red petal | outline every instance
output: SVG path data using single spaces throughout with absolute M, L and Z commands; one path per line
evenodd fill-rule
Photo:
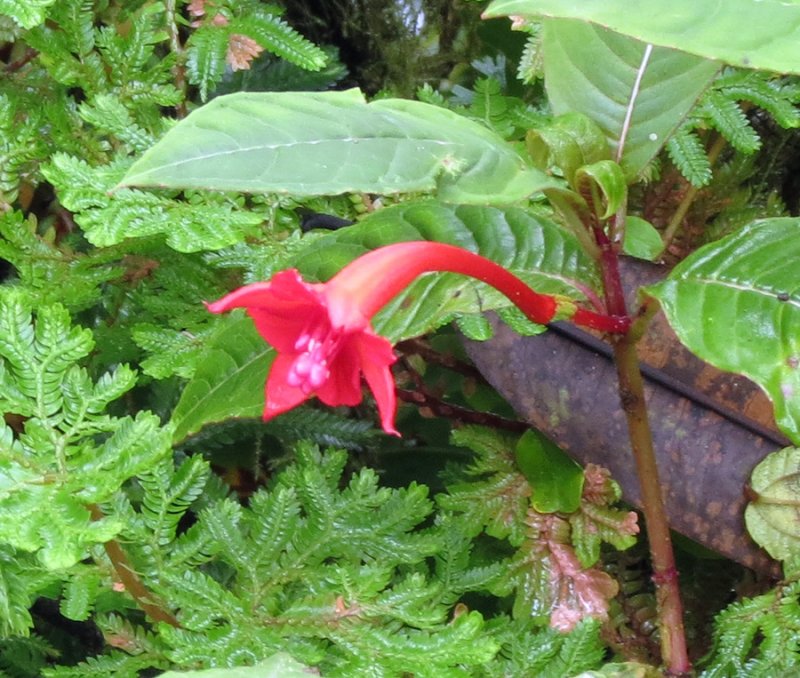
M 280 352 L 292 352 L 301 333 L 312 323 L 329 322 L 327 311 L 318 291 L 311 285 L 304 282 L 297 270 L 291 269 L 277 273 L 268 283 L 255 283 L 239 288 L 217 301 L 207 305 L 211 312 L 220 313 L 236 308 L 246 308 L 253 320 L 257 330 L 266 341 Z
M 295 356 L 278 353 L 273 362 L 265 386 L 266 401 L 262 419 L 266 421 L 295 407 L 309 398 L 300 388 L 289 385 L 287 379 L 288 373 L 292 366 Z
M 400 435 L 393 425 L 396 412 L 396 397 L 394 380 L 389 366 L 396 361 L 391 343 L 381 336 L 368 332 L 364 332 L 359 335 L 359 349 L 364 376 L 375 398 L 381 418 L 382 429 L 386 432 L 396 436 Z
M 330 375 L 327 381 L 317 390 L 316 394 L 323 403 L 332 406 L 354 406 L 360 403 L 362 399 L 362 394 L 360 382 L 360 374 L 363 367 L 356 343 L 359 333 L 347 336 L 342 339 L 343 344 L 340 348 L 338 353 L 329 365 Z

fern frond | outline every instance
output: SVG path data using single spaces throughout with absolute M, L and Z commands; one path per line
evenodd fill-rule
M 67 46 L 70 51 L 80 57 L 86 57 L 95 47 L 94 4 L 91 0 L 63 0 L 56 3 L 49 15 L 49 19 L 62 27 Z
M 82 310 L 96 303 L 102 293 L 103 284 L 115 279 L 123 273 L 112 256 L 95 252 L 87 255 L 65 252 L 60 248 L 37 234 L 37 223 L 33 214 L 26 219 L 21 212 L 14 211 L 0 215 L 0 257 L 11 263 L 17 272 L 17 291 L 35 307 L 61 302 L 73 310 Z
M 226 67 L 226 56 L 230 32 L 222 27 L 210 25 L 197 28 L 192 34 L 186 44 L 187 60 L 187 74 L 190 82 L 199 87 L 201 100 L 205 101 L 209 93 L 221 79 Z
M 24 575 L 24 571 L 20 566 L 26 559 L 17 555 L 10 549 L 0 546 L 0 638 L 6 638 L 10 636 L 27 636 L 33 624 L 29 609 L 32 603 L 33 592 L 29 590 Z M 2 667 L 2 660 L 0 660 L 0 667 Z
M 0 0 L 0 13 L 11 17 L 21 26 L 28 29 L 43 22 L 46 16 L 47 9 L 57 1 L 55 0 Z
M 240 209 L 222 195 L 216 200 L 212 197 L 199 205 L 170 199 L 155 193 L 124 189 L 109 194 L 124 173 L 130 161 L 124 160 L 105 167 L 93 168 L 79 158 L 56 154 L 44 171 L 46 176 L 60 191 L 62 204 L 74 211 L 76 220 L 86 232 L 86 236 L 95 246 L 106 247 L 120 243 L 130 237 L 143 237 L 164 234 L 170 247 L 182 252 L 219 249 L 242 241 L 247 234 L 256 235 L 264 219 L 263 215 Z
M 711 180 L 712 174 L 711 166 L 707 156 L 705 147 L 695 132 L 688 126 L 684 125 L 677 130 L 667 143 L 666 148 L 668 155 L 679 171 L 693 186 L 698 187 L 706 186 Z
M 91 657 L 74 666 L 61 666 L 45 669 L 41 674 L 47 678 L 110 678 L 114 677 L 127 678 L 135 678 L 148 670 L 168 668 L 168 663 L 163 659 L 153 657 L 149 655 L 132 655 L 119 650 L 112 650 L 106 654 L 96 657 Z
M 708 120 L 735 149 L 746 154 L 753 153 L 761 147 L 761 140 L 747 119 L 738 103 L 717 90 L 712 89 L 705 94 L 701 102 L 701 111 Z
M 779 586 L 766 594 L 734 603 L 717 615 L 714 625 L 714 640 L 712 649 L 705 661 L 707 667 L 700 678 L 718 678 L 734 675 L 757 675 L 766 677 L 773 675 L 788 675 L 790 670 L 800 664 L 800 646 L 797 641 L 797 635 L 800 628 L 800 607 L 797 602 L 800 591 L 800 582 L 795 581 L 785 586 Z
M 280 567 L 279 555 L 286 547 L 293 537 L 299 520 L 300 506 L 293 488 L 280 487 L 271 492 L 259 492 L 251 498 L 250 511 L 245 515 L 243 527 L 247 530 L 247 543 L 242 556 L 257 577 L 263 581 L 269 576 L 274 576 L 275 570 Z
M 770 113 L 776 122 L 782 127 L 787 129 L 799 127 L 800 123 L 800 114 L 796 105 L 800 97 L 800 93 L 796 84 L 789 84 L 771 74 L 758 71 L 728 69 L 714 84 L 715 89 L 719 89 L 728 98 L 741 101 L 747 101 Z
M 485 78 L 476 82 L 474 86 L 474 95 L 469 108 L 469 115 L 479 120 L 505 138 L 510 137 L 514 131 L 514 125 L 511 119 L 511 110 L 520 104 L 519 100 L 504 96 L 501 91 L 501 83 L 493 78 Z
M 544 77 L 543 66 L 543 60 L 541 50 L 541 45 L 540 24 L 528 24 L 528 29 L 529 33 L 517 68 L 517 77 L 526 84 L 531 84 Z
M 233 32 L 244 34 L 256 40 L 260 45 L 273 54 L 306 70 L 317 71 L 323 68 L 327 62 L 327 56 L 323 50 L 307 40 L 277 16 L 271 13 L 260 10 L 256 10 L 238 17 L 231 22 L 230 26 Z
M 546 669 L 540 675 L 544 678 L 559 678 L 563 676 L 576 676 L 581 672 L 599 665 L 605 653 L 605 649 L 600 636 L 600 625 L 598 621 L 589 619 L 582 622 L 569 634 L 564 638 L 555 661 L 549 663 Z
M 0 94 L 0 203 L 10 204 L 16 200 L 21 183 L 29 172 L 33 171 L 37 159 L 44 155 L 45 148 L 40 131 L 42 120 L 41 112 L 36 109 L 23 109 L 19 103 L 14 103 L 6 94 Z
M 94 568 L 82 567 L 73 569 L 66 584 L 63 589 L 62 596 L 59 607 L 62 615 L 69 619 L 80 621 L 87 620 L 92 611 L 100 584 L 100 573 Z
M 320 445 L 359 451 L 382 434 L 368 421 L 343 417 L 327 410 L 305 407 L 301 407 L 286 413 L 280 417 L 267 423 L 266 428 L 268 432 L 288 445 L 304 440 Z
M 0 639 L 0 675 L 15 678 L 39 678 L 46 666 L 56 660 L 59 654 L 55 648 L 43 638 L 35 635 L 27 636 L 20 636 Z
M 114 419 L 97 409 L 134 384 L 133 373 L 124 366 L 94 385 L 78 363 L 93 347 L 92 332 L 72 325 L 64 307 L 53 305 L 40 308 L 35 318 L 14 294 L 0 299 L 0 357 L 5 362 L 3 381 L 13 386 L 14 399 L 26 399 L 24 430 L 16 436 L 5 423 L 0 423 L 0 484 L 7 489 L 0 495 L 0 541 L 23 551 L 36 552 L 47 569 L 56 570 L 72 566 L 84 557 L 88 546 L 107 541 L 120 531 L 121 523 L 112 516 L 93 521 L 86 504 L 107 501 L 135 474 L 156 463 L 170 452 L 171 431 L 161 426 L 159 419 L 145 410 L 133 417 Z
M 79 109 L 80 118 L 101 130 L 114 136 L 127 144 L 131 151 L 142 152 L 154 144 L 155 136 L 138 125 L 129 111 L 118 98 L 110 94 L 98 94 L 89 102 L 82 103 Z
M 525 533 L 525 516 L 529 505 L 530 487 L 524 476 L 517 470 L 514 459 L 512 438 L 475 427 L 466 427 L 453 432 L 453 440 L 455 444 L 469 448 L 476 453 L 475 460 L 461 472 L 467 478 L 448 484 L 448 493 L 436 495 L 436 503 L 444 510 L 456 513 L 462 518 L 469 534 L 475 535 L 484 530 L 491 536 L 500 539 L 507 539 L 516 546 L 523 541 Z
M 171 460 L 164 460 L 158 465 L 139 473 L 139 481 L 144 491 L 142 502 L 142 515 L 145 524 L 153 536 L 154 543 L 162 546 L 174 540 L 179 520 L 183 517 L 188 508 L 202 492 L 210 472 L 208 464 L 200 457 L 188 457 L 175 470 Z

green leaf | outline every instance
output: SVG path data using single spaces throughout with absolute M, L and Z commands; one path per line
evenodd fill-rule
M 583 468 L 573 460 L 555 444 L 538 432 L 530 430 L 525 432 L 519 440 L 515 449 L 516 458 L 520 469 L 531 485 L 532 491 L 531 501 L 534 508 L 541 513 L 561 512 L 570 513 L 579 509 L 584 481 Z
M 493 336 L 492 326 L 484 315 L 469 314 L 471 315 L 462 315 L 457 317 L 456 321 L 459 331 L 467 338 L 473 341 L 485 341 L 489 339 Z
M 655 261 L 663 251 L 664 245 L 660 233 L 650 222 L 635 216 L 627 216 L 625 223 L 625 236 L 623 246 L 624 254 L 649 261 Z
M 312 669 L 299 663 L 286 653 L 281 652 L 274 655 L 268 659 L 250 667 L 228 668 L 187 671 L 170 671 L 160 674 L 161 678 L 308 678 L 310 674 L 316 673 Z
M 797 557 L 800 553 L 800 520 L 798 516 L 800 505 L 800 494 L 798 494 L 798 482 L 800 482 L 800 448 L 786 448 L 769 455 L 757 465 L 752 474 L 750 484 L 757 498 L 750 502 L 745 511 L 745 520 L 750 536 L 775 559 L 786 560 Z
M 643 0 L 633 5 L 625 0 L 507 0 L 494 0 L 484 12 L 484 17 L 515 16 L 542 16 L 567 18 L 590 22 L 653 44 L 677 49 L 704 57 L 744 67 L 790 73 L 800 73 L 800 54 L 796 48 L 800 38 L 800 4 L 776 0 L 728 0 L 711 4 L 692 0 L 672 0 L 667 8 L 660 0 Z
M 743 374 L 760 385 L 774 402 L 777 425 L 794 441 L 800 441 L 800 276 L 797 271 L 800 257 L 800 221 L 789 218 L 776 218 L 753 222 L 733 235 L 699 249 L 678 265 L 666 280 L 647 289 L 647 293 L 659 300 L 668 320 L 683 344 L 700 357 L 721 369 Z
M 576 171 L 574 181 L 577 192 L 586 200 L 588 204 L 592 204 L 599 219 L 606 220 L 616 213 L 627 200 L 627 183 L 620 165 L 611 160 L 602 160 L 592 164 L 583 166 Z
M 611 152 L 603 130 L 593 119 L 583 113 L 571 112 L 558 116 L 549 124 L 529 130 L 526 136 L 526 147 L 536 166 L 543 170 L 558 168 L 569 184 L 574 186 L 574 173 L 582 166 L 611 158 Z
M 261 416 L 264 405 L 264 384 L 274 353 L 256 331 L 251 320 L 241 314 L 235 313 L 221 319 L 219 329 L 210 340 L 206 356 L 185 388 L 172 415 L 172 421 L 175 426 L 173 440 L 178 442 L 195 433 L 208 423 L 223 421 L 230 418 L 256 418 Z
M 268 192 L 307 196 L 353 192 L 386 193 L 437 191 L 441 198 L 452 202 L 499 203 L 520 200 L 552 183 L 548 177 L 528 165 L 506 142 L 479 124 L 440 107 L 412 101 L 385 99 L 367 103 L 357 90 L 319 93 L 241 93 L 218 97 L 177 124 L 127 172 L 119 186 L 195 188 L 263 193 Z
M 629 181 L 634 181 L 657 153 L 687 114 L 719 69 L 719 64 L 677 51 L 659 47 L 654 48 L 647 61 L 637 95 L 635 86 L 646 50 L 646 45 L 633 39 L 581 21 L 561 19 L 549 19 L 544 22 L 543 45 L 546 89 L 553 111 L 557 114 L 576 111 L 591 117 L 604 131 L 611 147 L 616 154 L 625 128 L 625 120 L 632 106 L 632 113 L 620 162 Z

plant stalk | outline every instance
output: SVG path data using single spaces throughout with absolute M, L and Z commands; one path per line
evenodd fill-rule
M 618 378 L 621 403 L 627 420 L 630 442 L 636 465 L 640 486 L 642 508 L 647 529 L 658 609 L 662 658 L 670 676 L 688 676 L 692 667 L 688 657 L 683 622 L 683 607 L 680 594 L 677 570 L 670 535 L 669 525 L 663 500 L 644 394 L 644 384 L 637 355 L 635 338 L 629 334 L 614 341 L 614 355 Z
M 642 507 L 647 529 L 658 610 L 662 659 L 670 676 L 688 676 L 691 670 L 686 644 L 683 620 L 683 609 L 668 520 L 664 505 L 644 392 L 644 383 L 635 346 L 655 308 L 650 304 L 626 333 L 612 340 L 615 366 L 617 370 L 620 399 L 627 422 L 630 442 L 639 478 Z M 613 316 L 628 317 L 619 270 L 617 253 L 604 232 L 597 228 L 595 235 L 601 250 L 601 262 L 608 314 Z
M 166 623 L 174 627 L 180 627 L 178 620 L 167 610 L 160 605 L 155 597 L 146 587 L 129 562 L 127 556 L 118 541 L 112 539 L 104 544 L 104 548 L 120 581 L 124 586 L 126 591 L 133 597 L 140 609 L 146 613 L 153 621 Z M 88 506 L 92 519 L 96 521 L 101 519 L 105 516 L 99 506 L 93 504 Z

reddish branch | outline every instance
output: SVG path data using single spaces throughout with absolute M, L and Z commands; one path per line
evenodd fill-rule
M 104 544 L 104 548 L 120 581 L 138 605 L 153 621 L 166 623 L 177 628 L 180 624 L 175 616 L 159 604 L 155 596 L 147 589 L 130 563 L 124 551 L 117 540 L 110 540 Z M 100 520 L 105 516 L 99 506 L 93 504 L 88 506 L 93 520 Z
M 669 676 L 688 676 L 692 670 L 688 656 L 683 621 L 683 609 L 667 514 L 664 505 L 644 392 L 644 383 L 635 346 L 643 331 L 642 322 L 637 322 L 635 331 L 612 338 L 616 369 L 618 376 L 620 400 L 627 420 L 630 441 L 639 479 L 643 511 L 647 527 L 659 613 L 662 655 Z M 628 316 L 619 270 L 617 253 L 602 229 L 594 229 L 596 240 L 601 252 L 600 260 L 608 312 L 613 316 Z

